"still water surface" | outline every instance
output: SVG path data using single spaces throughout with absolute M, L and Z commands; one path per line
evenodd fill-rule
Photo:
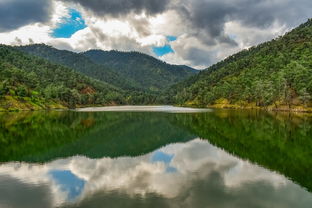
M 307 114 L 269 113 L 255 111 L 201 110 L 168 107 L 144 107 L 139 107 L 106 111 L 102 109 L 82 109 L 78 112 L 37 112 L 0 114 L 0 208 L 82 207 L 208 207 L 215 208 L 232 207 L 236 208 L 251 207 L 302 207 L 310 208 L 312 204 L 312 173 L 311 169 L 312 165 L 312 117 Z

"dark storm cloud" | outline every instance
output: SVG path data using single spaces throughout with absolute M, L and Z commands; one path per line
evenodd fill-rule
M 311 16 L 312 1 L 308 0 L 248 0 L 226 0 L 222 1 L 218 0 L 182 0 L 180 4 L 175 6 L 175 8 L 179 13 L 189 24 L 193 31 L 191 35 L 196 35 L 207 45 L 215 45 L 219 43 L 226 43 L 235 46 L 235 41 L 231 39 L 226 35 L 224 33 L 225 23 L 229 21 L 237 21 L 248 27 L 255 27 L 264 29 L 270 26 L 276 21 L 289 27 L 293 27 L 307 20 Z
M 218 43 L 218 39 L 222 41 L 229 42 L 229 38 L 224 35 L 224 25 L 227 20 L 228 15 L 232 13 L 232 9 L 231 5 L 229 5 L 223 2 L 215 0 L 209 1 L 195 0 L 190 1 L 184 1 L 184 4 L 178 5 L 176 7 L 177 10 L 184 19 L 189 23 L 189 27 L 193 29 L 191 33 L 192 36 L 195 35 L 201 39 L 207 45 L 215 45 Z
M 184 23 L 189 27 L 188 35 L 199 38 L 205 45 L 210 46 L 221 44 L 226 44 L 233 47 L 237 47 L 237 43 L 224 32 L 225 24 L 229 21 L 237 21 L 248 27 L 255 27 L 264 29 L 270 26 L 276 21 L 289 27 L 293 27 L 306 20 L 311 14 L 312 0 L 221 0 L 142 0 L 79 0 L 61 0 L 65 2 L 73 2 L 78 4 L 100 16 L 111 17 L 119 17 L 134 13 L 138 14 L 144 12 L 149 15 L 159 14 L 169 10 L 176 10 L 180 16 L 184 19 Z M 143 34 L 149 34 L 143 29 L 147 27 L 142 26 Z
M 312 1 L 308 0 L 253 0 L 237 0 L 237 4 L 233 10 L 233 14 L 230 16 L 232 19 L 236 19 L 242 23 L 243 25 L 256 27 L 261 28 L 265 28 L 271 26 L 274 21 L 278 21 L 279 23 L 287 25 L 289 27 L 294 27 L 312 17 L 311 8 L 312 10 Z
M 171 9 L 176 10 L 189 29 L 187 35 L 190 37 L 196 37 L 201 41 L 203 45 L 210 46 L 220 46 L 221 49 L 224 44 L 232 48 L 236 48 L 238 45 L 236 41 L 229 36 L 230 34 L 225 34 L 225 26 L 227 22 L 232 21 L 239 22 L 244 27 L 251 27 L 265 30 L 277 23 L 286 26 L 286 28 L 292 28 L 306 21 L 307 19 L 312 17 L 311 8 L 312 10 L 312 0 L 221 0 L 180 0 L 178 5 L 172 5 Z M 204 64 L 208 66 L 214 63 L 215 59 L 214 58 L 206 59 L 203 57 L 198 59 L 196 55 L 191 55 L 186 58 L 196 65 Z M 251 44 L 259 44 L 258 40 L 251 40 Z M 209 57 L 213 57 L 214 55 L 207 51 L 206 56 Z M 193 50 L 185 54 L 195 54 Z
M 44 22 L 49 20 L 51 3 L 50 0 L 0 0 L 0 32 L 4 32 L 13 30 L 25 25 L 37 22 Z
M 226 20 L 227 15 L 231 13 L 231 7 L 219 1 L 215 2 L 211 2 L 209 3 L 202 1 L 196 1 L 190 15 L 189 15 L 192 20 L 192 21 L 197 27 L 202 28 L 208 31 L 213 36 L 219 36 L 221 32 L 223 29 L 223 24 Z
M 169 4 L 170 0 L 63 0 L 61 1 L 68 2 L 73 2 L 78 3 L 82 6 L 93 11 L 94 12 L 99 15 L 109 15 L 115 17 L 122 16 L 131 13 L 140 13 L 144 12 L 149 15 L 154 15 L 162 12 L 166 10 L 168 4 Z

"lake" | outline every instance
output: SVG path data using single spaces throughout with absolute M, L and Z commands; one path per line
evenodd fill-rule
M 143 106 L 139 107 L 125 106 L 127 107 L 93 108 L 80 109 L 73 111 L 0 113 L 0 208 L 42 208 L 57 207 L 61 208 L 88 207 L 92 208 L 107 207 L 139 207 L 246 208 L 270 208 L 274 207 L 293 208 L 312 208 L 312 118 L 311 114 L 279 113 L 275 112 L 179 108 L 168 106 Z

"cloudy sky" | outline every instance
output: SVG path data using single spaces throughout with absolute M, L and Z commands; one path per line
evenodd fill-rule
M 45 43 L 60 49 L 76 51 L 83 51 L 96 48 L 105 50 L 140 51 L 159 58 L 170 63 L 189 65 L 198 68 L 204 68 L 240 50 L 273 38 L 283 34 L 287 31 L 311 18 L 312 0 L 112 0 L 0 0 L 0 43 L 16 45 L 36 43 Z

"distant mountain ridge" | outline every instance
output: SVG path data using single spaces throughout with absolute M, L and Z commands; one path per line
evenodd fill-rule
M 112 50 L 113 51 L 94 50 L 90 50 L 83 53 L 82 54 L 89 58 L 96 63 L 110 68 L 116 72 L 122 74 L 123 76 L 135 81 L 142 87 L 149 87 L 150 90 L 154 90 L 166 88 L 173 84 L 183 80 L 188 77 L 197 73 L 199 71 L 190 67 L 178 65 L 174 65 L 168 64 L 157 59 L 153 57 L 142 53 L 136 52 L 123 52 Z
M 18 49 L 33 55 L 46 59 L 51 62 L 64 65 L 90 77 L 103 81 L 125 90 L 139 90 L 155 92 L 162 90 L 197 73 L 197 70 L 184 66 L 171 65 L 161 61 L 148 55 L 136 52 L 126 52 L 110 51 L 92 50 L 81 53 L 76 53 L 64 50 L 60 50 L 44 44 L 35 44 L 31 45 L 15 47 Z
M 43 58 L 51 62 L 63 65 L 83 74 L 98 80 L 108 83 L 117 87 L 125 89 L 129 89 L 136 88 L 135 83 L 131 83 L 125 78 L 116 73 L 107 67 L 102 66 L 96 64 L 88 58 L 81 54 L 65 50 L 59 50 L 50 46 L 43 44 L 32 44 L 34 45 L 20 46 L 16 47 L 17 49 L 35 56 Z

